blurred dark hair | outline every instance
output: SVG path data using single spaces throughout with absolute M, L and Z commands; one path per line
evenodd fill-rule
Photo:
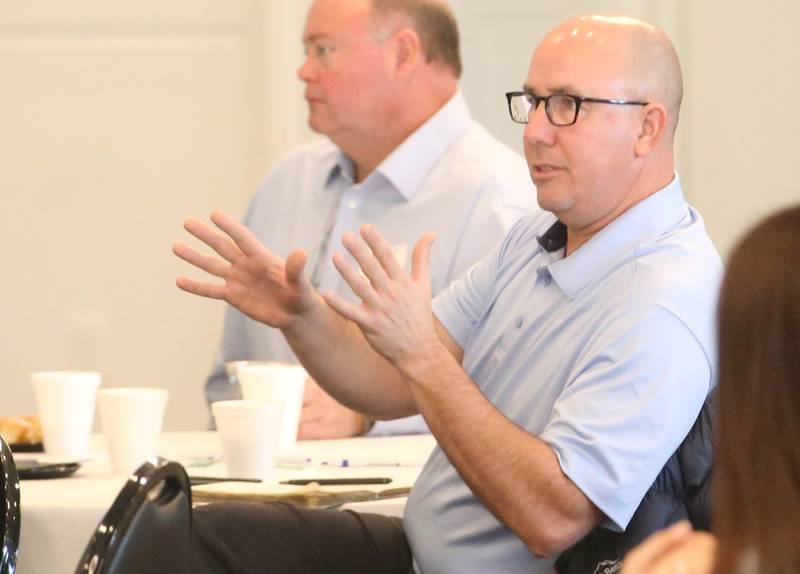
M 769 574 L 800 573 L 800 207 L 793 207 L 770 216 L 745 235 L 731 255 L 721 292 L 718 313 L 720 364 L 718 426 L 715 467 L 713 528 L 719 539 L 715 574 L 736 573 L 751 553 L 756 562 L 758 572 Z
M 424 52 L 428 61 L 441 63 L 451 70 L 457 78 L 462 74 L 462 67 L 460 54 L 458 26 L 454 15 L 445 2 L 434 0 L 371 0 L 372 10 L 377 24 L 382 23 L 383 19 L 392 14 L 400 14 L 409 18 L 412 27 L 418 35 Z

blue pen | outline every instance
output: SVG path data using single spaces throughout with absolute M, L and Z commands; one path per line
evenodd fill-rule
M 393 467 L 410 466 L 412 467 L 421 466 L 421 463 L 406 461 L 408 462 L 393 461 L 395 462 L 377 461 L 371 461 L 352 459 L 343 459 L 339 460 L 328 460 L 317 463 L 322 466 L 332 466 L 348 468 L 373 467 Z

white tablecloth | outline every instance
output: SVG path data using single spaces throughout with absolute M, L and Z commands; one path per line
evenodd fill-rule
M 111 474 L 103 436 L 95 436 L 92 440 L 92 456 L 73 477 L 62 479 L 21 481 L 22 520 L 18 574 L 72 573 L 92 534 L 125 482 L 125 476 Z M 355 476 L 388 476 L 399 484 L 412 484 L 435 443 L 430 435 L 413 436 L 361 438 L 339 440 L 299 442 L 295 449 L 282 455 L 286 459 L 311 459 L 315 464 L 324 461 L 332 464 L 311 468 L 278 468 L 278 479 L 283 480 L 289 478 Z M 224 467 L 221 462 L 199 467 L 207 457 L 219 457 L 221 449 L 216 433 L 207 432 L 165 433 L 161 440 L 160 455 L 184 463 L 191 476 L 224 476 Z M 389 499 L 347 505 L 354 510 L 401 516 L 406 499 Z M 345 468 L 334 465 L 345 460 L 357 466 Z M 33 455 L 17 455 L 29 458 Z

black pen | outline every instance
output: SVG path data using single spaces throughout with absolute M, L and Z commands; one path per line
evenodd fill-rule
M 363 477 L 361 478 L 322 478 L 300 479 L 296 479 L 281 481 L 281 484 L 300 486 L 304 486 L 313 483 L 319 484 L 320 486 L 331 485 L 363 485 L 386 484 L 393 482 L 391 478 L 383 477 Z
M 192 486 L 216 483 L 221 482 L 246 482 L 257 483 L 262 482 L 261 479 L 253 478 L 236 478 L 222 477 L 200 476 L 190 476 L 190 483 Z

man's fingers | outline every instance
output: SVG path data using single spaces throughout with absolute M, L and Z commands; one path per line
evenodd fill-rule
M 369 317 L 368 313 L 361 307 L 353 304 L 345 300 L 332 291 L 328 291 L 323 294 L 324 301 L 337 313 L 341 316 L 360 325 L 366 325 L 368 321 Z
M 231 238 L 242 252 L 247 255 L 256 255 L 265 252 L 271 257 L 275 257 L 258 239 L 246 226 L 230 215 L 222 211 L 216 210 L 210 216 L 211 221 L 221 230 Z
M 369 280 L 376 290 L 380 291 L 384 291 L 388 284 L 389 278 L 385 269 L 362 238 L 355 234 L 351 233 L 345 233 L 341 241 L 343 245 L 356 261 L 364 274 Z
M 224 262 L 224 260 L 201 253 L 190 247 L 182 243 L 176 243 L 173 247 L 173 252 L 176 256 L 208 273 L 217 277 L 224 277 L 229 265 Z
M 365 240 L 370 249 L 390 279 L 398 279 L 403 277 L 404 271 L 394 254 L 392 247 L 389 242 L 385 239 L 373 225 L 368 224 L 361 226 L 360 233 L 361 237 Z
M 431 233 L 426 233 L 416 243 L 412 256 L 412 267 L 411 276 L 413 281 L 425 281 L 429 282 L 430 252 L 432 244 L 435 239 L 435 235 Z
M 379 303 L 379 298 L 372 284 L 368 278 L 358 272 L 345 258 L 341 253 L 335 253 L 332 259 L 334 265 L 354 293 L 363 301 L 369 305 L 377 306 Z
M 223 300 L 225 299 L 225 289 L 224 285 L 216 285 L 200 282 L 184 277 L 180 277 L 176 279 L 176 285 L 181 289 L 187 292 L 204 297 Z
M 314 440 L 326 438 L 324 431 L 325 427 L 321 418 L 316 418 L 316 419 L 305 421 L 301 421 L 298 431 L 298 440 Z
M 314 403 L 309 406 L 304 405 L 301 411 L 300 419 L 300 423 L 303 424 L 320 420 L 322 416 L 322 413 L 317 403 Z
M 686 521 L 681 521 L 653 535 L 627 555 L 624 560 L 623 574 L 645 574 L 650 571 L 649 567 L 661 556 L 683 540 L 691 531 L 691 525 Z
M 234 261 L 240 254 L 240 251 L 231 239 L 216 231 L 197 219 L 191 218 L 184 221 L 184 229 L 192 235 L 210 247 L 223 258 L 230 262 Z

